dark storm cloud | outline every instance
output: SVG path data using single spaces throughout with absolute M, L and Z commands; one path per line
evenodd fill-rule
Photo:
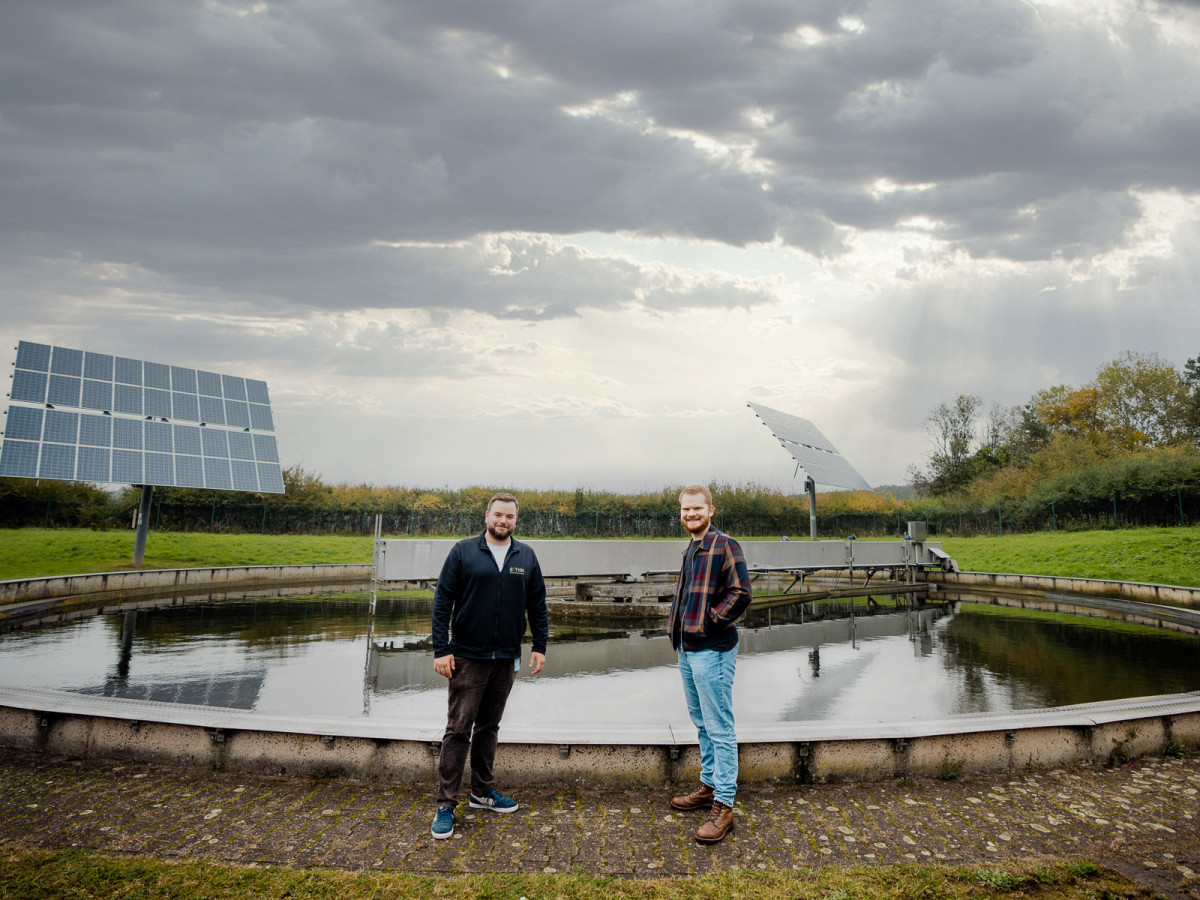
M 614 232 L 711 240 L 737 246 L 780 239 L 823 257 L 843 252 L 843 227 L 883 231 L 918 216 L 930 220 L 936 236 L 977 256 L 1016 259 L 1084 258 L 1120 245 L 1143 215 L 1136 189 L 1197 191 L 1200 109 L 1193 91 L 1170 89 L 1196 83 L 1195 55 L 1165 39 L 1161 26 L 1136 9 L 1102 22 L 1072 21 L 1014 0 L 933 0 L 927 3 L 654 2 L 533 4 L 529 2 L 167 3 L 133 0 L 100 4 L 10 0 L 0 35 L 0 189 L 4 198 L 0 239 L 36 257 L 134 264 L 186 286 L 320 307 L 400 306 L 471 307 L 506 316 L 545 317 L 665 296 L 649 275 L 618 262 L 552 256 L 554 281 L 533 271 L 498 279 L 484 254 L 459 248 L 383 251 L 374 242 L 470 242 L 480 234 Z M 735 285 L 668 291 L 670 305 L 741 305 L 762 300 Z M 750 163 L 704 145 L 744 148 Z M 879 179 L 919 190 L 873 191 Z

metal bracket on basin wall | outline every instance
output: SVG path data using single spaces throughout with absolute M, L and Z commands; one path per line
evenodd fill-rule
M 224 730 L 220 728 L 208 729 L 208 733 L 213 743 L 222 744 L 226 741 L 226 734 Z
M 893 752 L 897 754 L 902 754 L 907 751 L 909 743 L 906 738 L 897 738 L 893 740 Z
M 814 781 L 812 772 L 814 749 L 811 742 L 798 742 L 794 744 L 795 760 L 793 767 L 793 776 L 798 784 L 810 784 Z
M 569 755 L 571 750 L 571 745 L 567 744 L 559 744 L 558 747 L 558 751 L 560 758 L 566 759 Z
M 431 752 L 434 756 L 440 756 L 442 745 L 441 741 L 430 741 L 428 746 Z
M 324 735 L 320 737 L 322 743 L 327 749 L 333 747 L 335 740 L 335 735 Z
M 136 734 L 140 732 L 141 722 L 136 720 L 132 720 L 127 723 L 129 728 L 132 733 Z
M 40 712 L 35 714 L 37 717 L 37 724 L 39 728 L 44 729 L 49 727 L 51 718 L 50 714 Z
M 1015 745 L 1017 733 L 1011 730 L 1005 732 L 1005 742 L 1007 747 L 1011 748 Z
M 671 761 L 678 761 L 681 757 L 682 753 L 681 748 L 677 745 L 670 745 L 668 748 L 668 756 Z

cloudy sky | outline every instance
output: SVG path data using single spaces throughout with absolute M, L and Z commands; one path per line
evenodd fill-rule
M 21 339 L 247 375 L 269 382 L 283 461 L 340 481 L 436 487 L 475 484 L 632 490 L 705 480 L 800 489 L 789 457 L 745 405 L 748 400 L 813 420 L 872 484 L 897 483 L 928 451 L 921 421 L 933 406 L 968 391 L 1010 405 L 1051 384 L 1083 384 L 1120 351 L 1156 352 L 1179 366 L 1200 351 L 1200 4 L 1189 2 L 961 0 L 613 0 L 290 0 L 255 2 L 5 0 L 0 33 L 0 339 L 10 367 Z

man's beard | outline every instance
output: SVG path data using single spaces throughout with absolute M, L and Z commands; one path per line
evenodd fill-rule
M 510 538 L 512 533 L 512 529 L 508 529 L 505 533 L 501 534 L 496 530 L 496 526 L 488 525 L 487 530 L 488 534 L 492 536 L 498 543 L 502 543 Z
M 711 523 L 711 517 L 704 517 L 698 522 L 692 522 L 684 521 L 683 523 L 685 530 L 694 535 L 702 535 L 706 533 Z

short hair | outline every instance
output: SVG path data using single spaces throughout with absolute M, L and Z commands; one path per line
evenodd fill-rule
M 517 508 L 519 514 L 519 502 L 515 496 L 507 492 L 498 492 L 492 496 L 487 506 L 487 512 L 490 512 L 491 507 L 494 503 L 499 502 L 513 503 Z
M 697 494 L 702 495 L 705 499 L 707 506 L 713 506 L 712 495 L 708 487 L 700 485 L 692 485 L 682 489 L 679 496 L 681 502 L 684 495 L 691 494 Z

